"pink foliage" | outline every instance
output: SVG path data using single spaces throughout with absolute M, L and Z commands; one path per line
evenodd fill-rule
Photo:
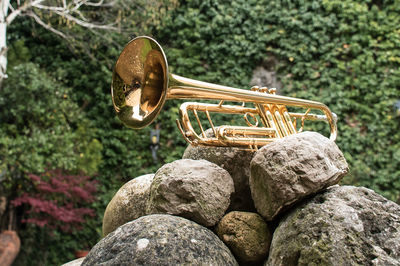
M 22 222 L 33 224 L 41 227 L 46 226 L 53 228 L 58 228 L 64 231 L 69 231 L 73 228 L 79 228 L 79 225 L 85 222 L 85 216 L 95 216 L 94 210 L 83 206 L 95 200 L 95 194 L 97 190 L 97 181 L 90 181 L 90 177 L 83 175 L 68 175 L 59 169 L 48 171 L 40 175 L 29 174 L 28 176 L 35 186 L 35 191 L 32 193 L 25 193 L 13 200 L 12 205 L 17 206 L 25 205 L 30 208 L 25 212 L 27 218 L 22 220 Z

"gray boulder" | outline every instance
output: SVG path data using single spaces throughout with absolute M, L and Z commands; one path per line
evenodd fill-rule
M 235 259 L 229 250 L 219 238 L 210 230 L 186 219 L 180 217 L 167 215 L 151 215 L 145 216 L 123 225 L 108 235 L 95 245 L 83 261 L 82 265 L 238 265 Z
M 149 174 L 137 177 L 124 184 L 117 192 L 109 203 L 105 211 L 102 226 L 103 236 L 105 236 L 121 225 L 145 215 L 146 215 L 146 206 L 150 193 L 150 186 L 154 176 L 154 174 Z
M 324 192 L 305 202 L 291 211 L 287 216 L 282 219 L 273 236 L 269 257 L 265 264 L 273 266 L 283 265 L 287 266 L 296 265 L 400 265 L 400 206 L 388 200 L 369 189 L 349 186 L 334 186 L 329 188 Z
M 348 165 L 342 153 L 334 142 L 316 132 L 305 132 L 286 137 L 275 141 L 263 147 L 257 151 L 251 162 L 251 168 L 250 187 L 255 206 L 258 212 L 268 221 L 270 221 L 289 206 L 302 199 L 327 187 L 338 183 L 348 171 Z
M 230 202 L 230 197 L 234 190 L 233 182 L 228 172 L 215 164 L 204 160 L 199 160 L 181 159 L 165 165 L 160 168 L 155 175 L 150 190 L 150 196 L 147 207 L 147 214 L 164 213 L 171 214 L 187 218 L 205 226 L 213 226 L 222 218 L 228 207 Z
M 218 224 L 216 231 L 221 240 L 231 249 L 238 261 L 244 264 L 260 262 L 266 260 L 272 237 L 267 224 L 258 213 L 232 211 L 224 216 Z
M 186 149 L 183 155 L 182 159 L 190 159 L 197 160 L 204 159 L 217 165 L 228 171 L 232 178 L 234 183 L 235 191 L 231 196 L 231 202 L 228 211 L 255 211 L 253 200 L 252 200 L 249 186 L 250 168 L 250 163 L 255 152 L 241 150 L 241 149 L 233 147 L 213 147 L 195 146 L 189 145 Z M 206 130 L 206 136 L 212 136 L 214 135 L 211 129 Z

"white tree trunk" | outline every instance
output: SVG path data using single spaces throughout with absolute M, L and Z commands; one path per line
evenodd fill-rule
M 6 40 L 7 20 L 6 22 L 10 1 L 11 0 L 0 0 L 0 88 L 3 81 L 6 77 L 7 63 L 7 46 Z

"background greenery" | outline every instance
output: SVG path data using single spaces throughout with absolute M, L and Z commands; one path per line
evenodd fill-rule
M 173 73 L 201 80 L 248 89 L 252 72 L 257 65 L 264 64 L 278 72 L 285 95 L 325 102 L 338 116 L 339 135 L 337 142 L 349 163 L 351 172 L 342 182 L 369 187 L 392 200 L 400 202 L 400 116 L 393 106 L 400 98 L 400 0 L 380 1 L 325 0 L 321 1 L 211 0 L 189 0 L 185 1 L 166 1 L 148 4 L 138 1 L 128 9 L 123 33 L 104 32 L 104 36 L 87 39 L 83 46 L 78 43 L 68 42 L 37 26 L 27 18 L 20 17 L 8 31 L 9 55 L 8 78 L 0 92 L 0 166 L 2 191 L 11 199 L 35 187 L 26 177 L 27 173 L 41 174 L 45 169 L 60 168 L 71 171 L 83 171 L 99 180 L 97 199 L 91 206 L 98 213 L 95 218 L 87 220 L 83 230 L 70 235 L 30 225 L 17 224 L 22 241 L 22 250 L 15 265 L 54 265 L 73 259 L 73 251 L 90 247 L 100 239 L 102 217 L 105 207 L 117 189 L 128 180 L 143 174 L 155 172 L 160 165 L 180 158 L 186 146 L 175 126 L 178 110 L 177 101 L 169 102 L 155 123 L 148 128 L 135 131 L 126 128 L 116 119 L 109 94 L 112 66 L 123 46 L 132 36 L 144 34 L 155 37 L 164 47 Z M 161 131 L 160 148 L 158 152 L 160 163 L 153 163 L 150 148 L 150 130 L 159 124 Z M 23 216 L 23 210 L 18 210 L 18 217 Z

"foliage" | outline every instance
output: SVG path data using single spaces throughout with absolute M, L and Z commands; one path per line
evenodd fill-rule
M 17 65 L 9 74 L 9 78 L 0 93 L 0 108 L 3 110 L 0 115 L 1 124 L 0 135 L 1 160 L 7 163 L 9 182 L 16 176 L 22 179 L 21 174 L 25 172 L 34 173 L 40 173 L 49 167 L 70 170 L 78 170 L 77 165 L 82 166 L 78 169 L 90 174 L 96 172 L 101 156 L 101 145 L 94 137 L 96 133 L 90 122 L 84 116 L 77 105 L 69 99 L 71 90 L 57 83 L 35 65 L 31 63 Z
M 10 201 L 14 198 L 19 197 L 20 203 L 41 204 L 44 200 L 34 193 L 35 188 L 24 173 L 41 174 L 47 169 L 51 170 L 58 168 L 73 172 L 83 171 L 87 175 L 92 175 L 97 172 L 102 156 L 102 145 L 96 138 L 96 131 L 77 105 L 71 99 L 71 89 L 63 86 L 58 83 L 36 65 L 31 63 L 21 63 L 8 72 L 9 77 L 0 92 L 0 107 L 2 111 L 0 115 L 0 151 L 1 169 L 3 173 L 0 184 Z M 44 249 L 51 241 L 41 246 L 36 243 L 37 249 L 28 254 L 28 239 L 23 239 L 22 244 L 23 255 L 30 257 L 29 261 L 39 260 L 38 265 L 48 264 L 60 264 L 63 256 L 52 254 L 48 259 L 35 257 L 38 249 Z M 85 242 L 93 244 L 96 240 L 98 233 L 97 229 L 89 227 L 79 232 L 80 238 L 72 239 L 68 246 L 78 247 L 82 242 L 82 235 L 89 238 Z M 53 229 L 40 229 L 30 225 L 26 226 L 21 225 L 20 234 L 43 237 L 44 232 L 51 233 Z M 61 210 L 49 202 L 47 211 L 53 211 L 54 216 Z M 56 232 L 59 238 L 65 237 L 70 233 Z M 44 238 L 52 240 L 53 236 L 49 236 Z M 18 208 L 17 213 L 24 209 Z M 9 222 L 7 216 L 4 221 Z M 87 224 L 94 224 L 91 220 Z
M 68 260 L 73 260 L 73 255 L 71 250 L 86 249 L 93 245 L 93 241 L 98 233 L 96 229 L 88 230 L 86 227 L 93 225 L 94 219 L 88 217 L 94 217 L 95 213 L 94 208 L 97 206 L 94 203 L 98 182 L 91 180 L 90 176 L 79 174 L 71 175 L 59 169 L 47 171 L 39 175 L 29 174 L 29 178 L 32 184 L 29 190 L 24 190 L 21 195 L 12 201 L 13 205 L 19 207 L 22 212 L 22 228 L 19 232 L 22 242 L 20 254 L 14 265 L 58 265 Z M 38 250 L 42 250 L 40 256 L 37 255 Z
M 96 181 L 91 181 L 89 176 L 81 175 L 71 175 L 64 173 L 59 169 L 44 172 L 39 175 L 29 174 L 28 177 L 33 183 L 33 191 L 27 192 L 23 192 L 22 195 L 13 200 L 12 203 L 15 207 L 26 205 L 27 209 L 24 213 L 24 217 L 21 222 L 36 225 L 42 227 L 48 227 L 52 229 L 59 229 L 64 232 L 70 232 L 81 229 L 82 225 L 85 221 L 85 216 L 94 216 L 94 210 L 86 207 L 85 204 L 93 202 L 95 198 L 94 194 L 96 191 Z
M 61 265 L 67 262 L 75 259 L 73 252 L 77 250 L 85 250 L 92 245 L 93 245 L 91 239 L 96 238 L 96 234 L 89 234 L 88 229 L 67 234 L 61 231 L 51 230 L 45 227 L 40 227 L 30 224 L 26 224 L 26 227 L 20 229 L 18 233 L 21 240 L 21 248 L 17 258 L 12 265 L 18 266 L 33 265 Z M 89 223 L 85 228 L 91 225 Z M 90 242 L 90 246 L 86 244 Z

